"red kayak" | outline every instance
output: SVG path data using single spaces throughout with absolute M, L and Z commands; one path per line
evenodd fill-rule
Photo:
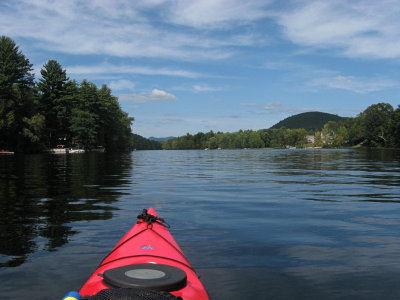
M 83 299 L 174 299 L 195 300 L 209 299 L 207 292 L 180 248 L 168 230 L 169 226 L 164 220 L 158 217 L 154 209 L 144 210 L 142 214 L 138 216 L 138 221 L 103 260 L 92 275 L 79 292 Z

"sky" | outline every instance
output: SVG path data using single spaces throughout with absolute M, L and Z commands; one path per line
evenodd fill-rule
M 81 82 L 84 78 L 100 87 L 104 84 L 111 88 L 114 96 L 118 97 L 121 108 L 135 118 L 131 131 L 145 137 L 166 137 L 212 131 L 232 132 L 250 129 L 255 130 L 268 128 L 286 117 L 308 111 L 321 111 L 347 117 L 354 117 L 371 105 L 381 102 L 389 103 L 395 108 L 399 106 L 400 78 L 400 2 L 396 0 L 332 0 L 328 1 L 278 0 L 186 0 L 134 0 L 0 0 L 0 35 L 11 37 L 34 66 L 35 80 L 40 79 L 40 70 L 48 60 L 53 59 L 59 62 L 70 78 Z

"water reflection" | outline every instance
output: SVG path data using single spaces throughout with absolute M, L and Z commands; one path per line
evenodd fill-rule
M 108 219 L 112 217 L 112 211 L 118 209 L 113 203 L 117 201 L 121 193 L 112 190 L 104 191 L 99 187 L 118 187 L 125 183 L 123 174 L 130 174 L 131 160 L 130 155 L 114 157 L 109 155 L 93 153 L 81 155 L 32 155 L 9 157 L 0 157 L 0 267 L 14 267 L 23 264 L 29 254 L 39 250 L 53 251 L 67 243 L 71 236 L 77 233 L 69 224 L 73 222 Z M 42 243 L 43 237 L 46 242 Z
M 11 158 L 7 161 L 0 159 L 1 174 L 0 259 L 4 264 L 21 264 L 28 255 L 28 260 L 18 268 L 2 268 L 0 274 L 3 287 L 0 293 L 6 299 L 25 299 L 28 290 L 31 299 L 61 299 L 65 291 L 78 289 L 101 259 L 132 225 L 139 210 L 152 205 L 170 223 L 172 233 L 207 287 L 213 299 L 400 299 L 400 291 L 398 287 L 400 250 L 400 208 L 398 203 L 400 192 L 400 150 L 324 150 L 243 150 L 199 151 L 137 151 L 125 157 L 100 156 L 64 157 Z M 37 274 L 42 265 L 47 267 L 46 273 Z M 112 219 L 90 222 L 84 220 L 105 219 Z

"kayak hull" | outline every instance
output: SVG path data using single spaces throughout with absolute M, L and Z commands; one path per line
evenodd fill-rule
M 110 253 L 102 262 L 82 288 L 79 293 L 83 296 L 92 296 L 104 289 L 113 288 L 104 279 L 104 273 L 109 270 L 130 265 L 145 264 L 160 264 L 174 267 L 186 272 L 186 283 L 184 287 L 177 290 L 170 291 L 171 294 L 182 297 L 184 300 L 199 299 L 209 299 L 207 292 L 177 243 L 172 236 L 166 226 L 161 223 L 156 222 L 149 225 L 146 221 L 140 220 L 127 233 L 119 242 Z M 150 208 L 148 214 L 158 217 L 154 209 Z

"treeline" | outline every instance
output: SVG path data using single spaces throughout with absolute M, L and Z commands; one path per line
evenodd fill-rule
M 211 149 L 215 149 L 219 148 L 224 149 L 262 148 L 268 147 L 283 148 L 292 145 L 298 147 L 304 147 L 307 143 L 307 131 L 304 129 L 290 129 L 283 128 L 279 129 L 264 129 L 256 131 L 250 130 L 242 130 L 232 133 L 227 133 L 219 132 L 215 133 L 212 131 L 205 133 L 200 132 L 194 135 L 188 134 L 184 136 L 165 141 L 163 144 L 163 148 L 167 150 L 188 149 L 203 149 L 207 148 Z
M 132 147 L 136 150 L 161 150 L 162 148 L 162 143 L 158 141 L 147 139 L 139 135 L 135 134 L 133 134 L 133 143 Z
M 21 52 L 13 40 L 1 35 L 0 40 L 0 148 L 20 152 L 38 152 L 48 148 L 53 148 L 60 144 L 90 149 L 102 146 L 108 151 L 132 150 L 134 141 L 131 126 L 134 119 L 121 109 L 117 98 L 113 96 L 110 89 L 105 84 L 99 89 L 95 84 L 85 80 L 79 83 L 66 77 L 66 72 L 56 60 L 49 60 L 40 71 L 42 77 L 35 83 L 31 63 Z
M 352 146 L 384 147 L 387 148 L 400 147 L 400 104 L 395 110 L 389 103 L 379 103 L 370 106 L 356 117 L 347 119 L 345 122 L 329 122 L 325 124 L 321 132 L 315 132 L 315 144 L 319 146 L 331 147 Z
M 321 131 L 307 131 L 303 128 L 297 129 L 288 129 L 283 127 L 278 129 L 263 129 L 256 131 L 252 130 L 240 131 L 232 133 L 212 132 L 204 133 L 200 132 L 194 135 L 189 134 L 163 142 L 163 148 L 168 150 L 177 149 L 203 149 L 207 148 L 211 149 L 264 148 L 282 148 L 295 147 L 299 148 L 308 147 L 347 147 L 356 146 L 379 147 L 400 147 L 400 106 L 395 110 L 390 104 L 384 103 L 379 103 L 370 106 L 356 117 L 337 122 L 330 121 L 324 125 Z

